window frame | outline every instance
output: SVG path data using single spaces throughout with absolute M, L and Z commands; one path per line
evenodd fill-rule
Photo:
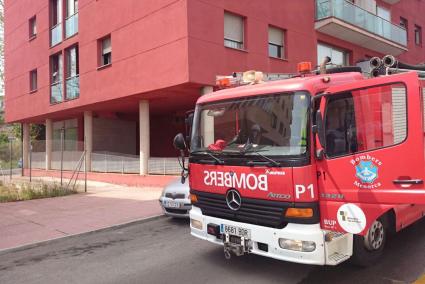
M 414 32 L 415 44 L 419 46 L 422 46 L 422 27 L 416 24 L 414 26 Z
M 248 19 L 244 16 L 230 11 L 224 10 L 223 17 L 223 27 L 224 25 L 223 31 L 224 47 L 228 48 L 242 51 L 246 51 L 246 35 L 245 37 L 246 31 L 246 19 Z M 240 42 L 236 40 L 228 38 L 226 38 L 226 29 L 225 20 L 226 14 L 228 14 L 232 16 L 240 18 L 242 21 L 242 31 L 241 38 L 242 36 L 242 41 Z M 231 45 L 226 45 L 226 41 L 238 44 L 242 47 L 239 48 L 230 46 Z
M 271 58 L 285 60 L 287 60 L 287 54 L 286 49 L 287 51 L 286 45 L 287 39 L 286 34 L 287 30 L 273 25 L 268 25 L 268 56 Z M 282 34 L 282 40 L 281 44 L 283 45 L 279 45 L 270 42 L 270 29 L 272 29 L 279 30 Z M 270 53 L 270 45 L 271 45 L 278 48 L 278 51 L 280 48 L 280 57 L 272 56 Z
M 110 34 L 103 37 L 98 40 L 98 69 L 102 69 L 104 68 L 112 65 L 112 38 L 111 34 Z M 103 44 L 106 39 L 107 39 L 109 38 L 110 43 L 109 62 L 105 64 L 104 63 L 104 56 L 109 53 L 106 53 L 104 55 L 104 46 Z
M 399 26 L 403 27 L 406 31 L 406 40 L 409 41 L 409 30 L 408 26 L 409 22 L 408 19 L 404 18 L 405 17 L 400 17 L 400 22 Z
M 403 140 L 397 143 L 386 146 L 361 151 L 357 151 L 353 153 L 332 156 L 328 156 L 326 149 L 327 145 L 324 145 L 325 155 L 326 160 L 331 160 L 354 155 L 376 151 L 383 149 L 400 145 L 406 142 L 409 137 L 409 119 L 408 115 L 409 111 L 408 94 L 409 90 L 407 86 L 404 82 L 399 81 L 395 81 L 390 83 L 380 84 L 363 88 L 347 90 L 343 92 L 339 93 L 335 93 L 320 95 L 320 97 L 324 97 L 326 100 L 326 107 L 325 111 L 323 115 L 323 125 L 326 126 L 326 121 L 328 108 L 327 107 L 329 98 L 332 97 L 346 94 L 347 92 L 360 91 L 372 88 L 389 86 L 394 85 L 402 85 L 405 89 L 405 103 L 406 107 L 405 111 L 406 117 L 406 134 Z M 327 131 L 324 128 L 323 131 Z
M 37 92 L 38 88 L 38 74 L 37 67 L 29 72 L 29 86 L 30 92 L 28 93 L 32 93 Z M 35 75 L 35 88 L 32 87 L 34 87 L 33 82 L 34 84 L 33 77 L 34 73 Z
M 33 40 L 34 39 L 37 37 L 37 19 L 35 14 L 34 16 L 29 19 L 29 40 Z
M 61 103 L 65 101 L 64 84 L 64 56 L 62 51 L 52 54 L 49 58 L 49 83 L 50 81 L 49 88 L 50 88 L 49 93 L 49 99 L 50 105 L 53 105 Z M 57 84 L 60 86 L 61 94 L 61 99 L 60 101 L 52 102 L 52 86 Z M 54 82 L 53 77 L 53 66 L 54 66 L 53 62 L 53 58 L 56 58 L 54 57 L 58 57 L 58 76 L 59 80 Z
M 316 45 L 317 57 L 317 61 L 318 59 L 317 65 L 320 65 L 321 61 L 319 61 L 324 59 L 323 58 L 319 60 L 318 55 L 319 55 L 318 49 L 319 47 L 319 45 L 332 49 L 336 51 L 342 52 L 343 56 L 343 61 L 344 61 L 342 66 L 348 66 L 350 65 L 351 55 L 351 51 L 334 45 L 319 41 L 318 41 Z

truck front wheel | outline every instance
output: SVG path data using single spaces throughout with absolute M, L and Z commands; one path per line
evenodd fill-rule
M 388 229 L 388 222 L 386 222 L 386 218 L 381 217 L 373 222 L 365 236 L 357 235 L 353 235 L 353 255 L 351 258 L 351 262 L 356 265 L 360 266 L 365 267 L 369 266 L 375 263 L 381 256 L 383 252 L 387 237 Z

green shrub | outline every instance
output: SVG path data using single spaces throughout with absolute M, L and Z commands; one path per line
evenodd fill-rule
M 64 196 L 77 193 L 77 190 L 72 188 L 68 189 L 66 187 L 56 183 L 49 184 L 45 183 L 22 183 L 18 184 L 12 183 L 6 184 L 0 183 L 0 202 L 20 201 L 27 200 Z

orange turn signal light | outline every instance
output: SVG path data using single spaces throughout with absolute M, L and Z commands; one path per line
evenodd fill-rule
M 313 217 L 313 209 L 311 208 L 289 208 L 286 210 L 285 217 L 294 218 L 308 218 Z
M 216 83 L 218 86 L 223 87 L 227 87 L 231 86 L 231 83 L 229 78 L 221 78 L 223 79 L 218 79 Z
M 306 73 L 311 71 L 312 67 L 312 66 L 311 62 L 302 62 L 298 63 L 297 67 L 297 71 L 300 73 Z
M 198 199 L 196 195 L 194 194 L 190 194 L 190 197 L 191 203 L 195 203 L 198 202 Z

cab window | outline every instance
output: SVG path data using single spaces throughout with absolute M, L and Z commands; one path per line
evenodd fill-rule
M 334 157 L 357 153 L 358 152 L 369 151 L 398 144 L 405 140 L 407 135 L 407 115 L 406 88 L 400 84 L 394 84 L 392 85 L 380 86 L 333 95 L 328 98 L 325 117 L 326 155 L 329 157 Z

